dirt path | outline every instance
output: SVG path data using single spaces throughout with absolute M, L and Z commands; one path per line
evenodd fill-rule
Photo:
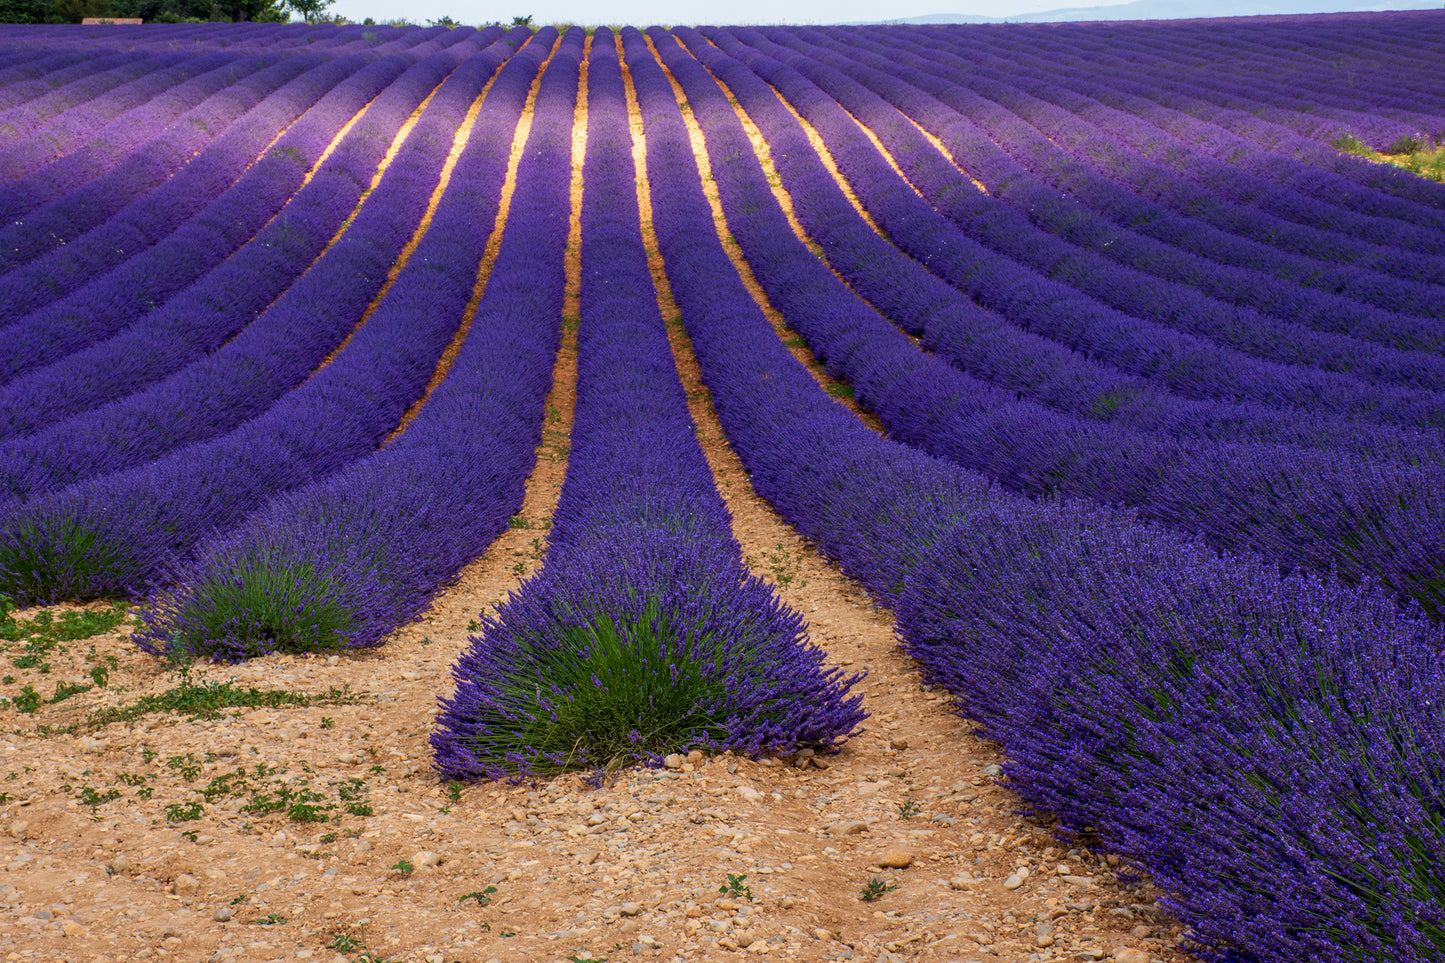
M 370 654 L 310 658 L 274 656 L 238 667 L 198 667 L 186 676 L 159 665 L 128 642 L 126 627 L 77 641 L 10 643 L 1 657 L 7 696 L 30 684 L 42 703 L 33 714 L 0 707 L 0 959 L 57 961 L 206 960 L 533 961 L 727 959 L 738 953 L 802 960 L 1183 960 L 1143 887 L 1126 888 L 1090 853 L 1064 852 L 1042 827 L 1018 818 L 1013 797 L 995 783 L 997 751 L 972 736 L 941 693 L 925 691 L 894 643 L 890 616 L 816 554 L 757 497 L 723 437 L 680 324 L 668 325 L 700 435 L 748 557 L 809 618 L 813 640 L 850 669 L 866 669 L 867 729 L 839 755 L 815 762 L 694 757 L 676 769 L 628 771 L 600 790 L 574 775 L 528 785 L 447 786 L 432 773 L 427 739 L 438 695 L 451 692 L 449 670 L 478 615 L 536 564 L 563 474 L 575 374 L 576 214 L 569 266 L 568 326 L 536 470 L 517 524 L 437 599 L 429 615 Z M 169 692 L 173 701 L 199 707 L 208 683 L 313 694 L 316 704 L 224 710 L 214 719 L 160 711 L 92 728 L 93 712 Z M 107 685 L 50 702 L 55 684 L 92 685 L 102 668 Z M 582 121 L 574 142 L 574 213 L 579 202 Z M 660 288 L 665 318 L 677 318 L 663 279 Z

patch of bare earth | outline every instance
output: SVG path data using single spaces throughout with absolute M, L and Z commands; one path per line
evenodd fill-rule
M 480 613 L 536 565 L 562 480 L 573 399 L 581 152 L 585 126 L 577 123 L 567 326 L 537 465 L 517 524 L 438 598 L 427 616 L 368 654 L 307 658 L 277 655 L 237 667 L 196 666 L 186 679 L 137 650 L 123 630 L 50 648 L 41 668 L 14 642 L 0 656 L 6 696 L 30 684 L 45 700 L 33 714 L 0 707 L 0 959 L 87 961 L 377 961 L 714 960 L 759 956 L 803 960 L 1178 960 L 1177 928 L 1159 915 L 1147 886 L 1124 886 L 1093 853 L 1063 850 L 1042 825 L 1016 816 L 1017 799 L 996 783 L 998 752 L 952 712 L 946 694 L 925 690 L 894 642 L 890 616 L 813 550 L 754 494 L 711 409 L 661 270 L 644 190 L 644 228 L 672 341 L 702 441 L 750 561 L 809 619 L 813 640 L 849 670 L 866 670 L 867 729 L 836 756 L 796 760 L 688 757 L 673 768 L 627 771 L 599 790 L 575 774 L 537 783 L 448 786 L 431 770 L 428 737 L 438 696 L 451 693 L 450 669 Z M 213 719 L 160 711 L 96 728 L 93 713 L 177 688 L 224 682 L 314 695 L 318 705 L 220 710 Z M 91 669 L 108 665 L 107 684 L 50 703 L 54 683 L 93 684 Z M 641 125 L 633 102 L 633 131 L 639 166 Z

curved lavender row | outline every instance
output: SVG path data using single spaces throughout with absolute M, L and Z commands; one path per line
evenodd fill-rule
M 1035 85 L 1030 91 L 1042 105 L 1028 117 L 1043 130 L 1046 115 L 1093 125 L 1082 129 L 1103 132 L 1079 142 L 1067 128 L 1050 125 L 1051 141 L 1081 164 L 1100 168 L 1107 181 L 1130 185 L 1124 196 L 1150 196 L 1165 211 L 1187 211 L 1193 224 L 1205 218 L 1219 230 L 1245 238 L 1258 238 L 1259 245 L 1276 252 L 1271 265 L 1295 279 L 1387 307 L 1397 300 L 1401 309 L 1429 314 L 1429 301 L 1419 302 L 1414 288 L 1371 278 L 1375 272 L 1434 285 L 1445 272 L 1445 260 L 1429 242 L 1430 232 L 1378 218 L 1363 218 L 1349 210 L 1293 196 L 1285 201 L 1309 212 L 1315 227 L 1284 220 L 1211 191 L 1124 145 L 1123 128 L 1136 131 L 1130 139 L 1158 138 L 1163 132 L 1134 116 L 1064 87 Z M 1210 232 L 1194 238 L 1192 243 L 1216 260 L 1250 265 L 1255 245 Z M 1102 214 L 1125 224 L 1140 222 L 1139 199 L 1116 209 L 1112 200 L 1084 195 L 1080 199 Z M 1206 167 L 1212 172 L 1207 182 L 1229 176 L 1230 166 L 1192 151 L 1186 163 L 1198 178 Z M 1408 250 L 1372 242 L 1397 239 L 1420 250 Z M 1318 268 L 1319 261 L 1348 265 L 1348 270 Z M 1164 226 L 1145 221 L 1149 233 L 1157 235 Z M 1260 188 L 1274 195 L 1282 193 L 1259 182 Z M 1251 181 L 1249 176 L 1236 171 L 1236 181 Z M 1351 228 L 1363 229 L 1366 238 L 1357 238 Z M 1185 235 L 1172 230 L 1163 240 Z M 1238 195 L 1244 185 L 1236 184 L 1232 193 Z
M 154 651 L 178 649 L 230 662 L 274 650 L 303 650 L 374 645 L 425 608 L 433 594 L 501 533 L 521 504 L 526 478 L 534 463 L 560 330 L 564 281 L 561 267 L 568 222 L 551 210 L 566 193 L 566 179 L 529 153 L 523 159 L 499 255 L 464 343 L 448 373 L 406 429 L 385 447 L 354 462 L 332 477 L 277 498 L 234 531 L 203 543 L 175 591 L 153 599 L 142 644 Z M 461 317 L 472 293 L 489 232 L 478 227 L 495 222 L 515 128 L 530 87 L 556 36 L 548 27 L 501 68 L 430 226 L 387 299 L 414 313 Z M 575 92 L 577 39 L 569 38 L 557 59 L 573 62 L 543 79 L 550 99 L 567 94 L 561 76 L 570 72 Z M 538 138 L 558 136 L 543 129 Z
M 70 49 L 52 49 L 43 55 L 35 54 L 27 45 L 20 56 L 19 61 L 0 70 L 0 109 L 5 109 L 23 102 L 27 95 L 36 96 L 50 87 L 37 79 L 45 77 L 58 79 L 63 71 L 72 71 L 81 76 L 95 58 L 82 50 Z
M 226 271 L 237 250 L 249 245 L 257 258 L 265 254 L 267 241 L 284 243 L 265 275 L 247 279 L 248 287 L 235 293 L 243 297 L 294 276 L 298 265 L 309 263 L 331 232 L 314 239 L 316 227 L 284 210 L 344 122 L 375 98 L 386 106 L 386 122 L 393 134 L 406 117 L 396 115 L 404 99 L 416 94 L 412 83 L 398 88 L 395 81 L 414 64 L 407 55 L 394 55 L 369 65 L 338 84 L 218 198 L 174 232 L 122 263 L 118 269 L 93 280 L 21 320 L 0 329 L 0 381 L 12 390 L 16 378 L 110 337 L 145 317 L 152 304 L 175 311 L 174 295 L 195 284 L 215 283 L 214 270 Z M 348 193 L 354 199 L 369 180 L 386 146 L 358 126 L 343 141 L 349 149 L 333 151 L 321 169 L 337 172 L 335 177 L 317 175 L 306 185 L 315 204 L 330 196 L 338 210 Z M 421 71 L 435 74 L 436 60 Z
M 145 248 L 166 235 L 236 180 L 263 149 L 331 88 L 371 60 L 360 55 L 328 61 L 295 56 L 218 94 L 166 129 L 105 174 L 0 228 L 0 272 L 7 282 L 0 294 L 0 318 L 13 319 L 60 297 L 131 250 Z M 22 183 L 13 195 L 0 186 L 0 209 L 13 200 L 25 208 L 29 201 L 16 198 L 30 186 Z
M 1289 31 L 1295 42 L 1309 43 L 1310 50 L 1281 52 L 1264 33 L 1241 31 L 1232 36 L 1203 37 L 1193 50 L 1186 48 L 1186 37 L 1156 37 L 1158 55 L 1177 62 L 1181 55 L 1228 57 L 1232 80 L 1247 80 L 1251 106 L 1264 112 L 1259 116 L 1289 118 L 1282 123 L 1318 123 L 1321 119 L 1330 124 L 1359 125 L 1383 148 L 1399 135 L 1437 137 L 1445 133 L 1445 122 L 1437 112 L 1442 103 L 1437 93 L 1399 76 L 1391 83 L 1388 73 L 1377 73 L 1371 77 L 1355 77 L 1346 85 L 1339 84 L 1340 60 L 1327 73 L 1319 69 L 1329 46 L 1314 37 L 1307 38 L 1307 25 L 1301 24 L 1302 29 Z M 1445 52 L 1437 43 L 1434 47 L 1416 32 L 1407 38 L 1399 32 L 1392 39 L 1400 46 L 1407 42 L 1416 47 L 1416 68 L 1433 53 L 1437 57 Z M 1372 50 L 1362 37 L 1356 37 L 1351 48 L 1334 47 L 1349 57 L 1349 66 L 1356 69 L 1364 57 L 1385 55 L 1387 51 Z M 1408 67 L 1405 61 L 1396 61 L 1391 68 Z
M 1030 58 L 1030 63 L 1055 73 L 1060 62 L 1079 67 L 1056 78 L 1057 89 L 1045 90 L 1028 80 L 1038 96 L 1053 99 L 1109 132 L 1109 142 L 1076 153 L 1076 160 L 1095 166 L 1133 191 L 1190 216 L 1206 218 L 1222 229 L 1308 256 L 1373 266 L 1422 281 L 1440 277 L 1438 232 L 1340 206 L 1347 196 L 1306 197 L 1251 172 L 1244 160 L 1257 150 L 1219 128 L 1146 99 L 1152 88 L 1110 76 L 1110 85 L 1088 79 L 1096 65 L 1078 57 L 1076 51 L 1054 50 L 1048 60 Z M 957 80 L 972 73 L 976 66 L 945 47 L 930 49 L 923 64 L 895 43 L 871 49 L 923 69 L 925 77 L 937 72 Z M 925 52 L 920 43 L 909 42 L 906 50 Z M 1120 95 L 1119 86 L 1135 91 L 1135 95 Z M 1006 63 L 989 61 L 990 66 L 1002 69 Z M 1279 158 L 1263 155 L 1270 166 Z
M 796 119 L 759 78 L 772 84 L 794 103 L 827 96 L 798 72 L 753 50 L 738 46 L 751 72 L 727 58 L 711 56 L 703 45 L 701 59 L 729 88 L 764 132 L 799 221 L 823 249 L 832 268 L 882 314 L 922 341 L 921 345 L 967 373 L 1070 414 L 1170 436 L 1192 436 L 1215 441 L 1252 441 L 1337 449 L 1370 458 L 1445 463 L 1445 452 L 1436 433 L 1405 432 L 1384 426 L 1258 406 L 1214 404 L 1180 398 L 1045 339 L 1021 331 L 993 312 L 984 310 L 881 238 L 854 210 L 817 157 Z M 730 52 L 735 43 L 711 27 L 702 30 Z
M 26 498 L 90 477 L 138 464 L 179 446 L 222 434 L 255 417 L 307 377 L 355 327 L 387 278 L 388 272 L 424 214 L 457 131 L 486 82 L 513 51 L 500 42 L 463 62 L 439 89 L 375 189 L 369 192 L 347 230 L 290 288 L 225 345 L 145 388 L 0 446 L 0 501 Z M 393 287 L 387 297 L 413 297 Z M 428 249 L 416 252 L 419 257 L 437 256 Z
M 967 157 L 991 191 L 1002 182 L 1021 183 L 1026 198 L 1002 204 L 997 196 L 983 195 L 888 100 L 905 98 L 906 90 L 891 76 L 865 66 L 843 66 L 847 73 L 868 85 L 841 86 L 809 70 L 844 107 L 878 136 L 905 174 L 933 206 L 985 247 L 1129 316 L 1272 361 L 1351 375 L 1370 382 L 1438 392 L 1445 384 L 1445 359 L 1427 350 L 1398 350 L 1345 335 L 1326 333 L 1246 307 L 1222 302 L 1183 282 L 1204 280 L 1214 266 L 1187 257 L 1153 239 L 1114 231 L 1094 232 L 1101 218 L 1056 192 L 1029 191 L 1033 179 L 985 137 L 977 137 L 989 150 Z M 1356 304 L 1347 322 L 1338 305 L 1307 319 L 1322 325 L 1348 323 L 1351 331 L 1378 329 L 1428 350 L 1445 343 L 1438 324 Z M 1276 300 L 1295 295 L 1286 315 L 1304 314 L 1310 303 L 1294 287 L 1272 292 Z M 1112 244 L 1126 249 L 1128 258 L 1147 266 L 1147 272 L 1109 253 Z M 1048 230 L 1056 220 L 1066 221 L 1071 229 L 1068 239 Z M 935 115 L 948 109 L 931 100 Z M 824 63 L 840 61 L 824 55 Z
M 1264 361 L 1132 318 L 1080 295 L 1077 291 L 990 252 L 967 237 L 917 195 L 879 155 L 854 122 L 836 103 L 795 104 L 822 138 L 863 205 L 897 246 L 954 286 L 1028 331 L 1060 342 L 1188 397 L 1217 400 L 1228 399 L 1298 407 L 1311 412 L 1350 416 L 1412 428 L 1433 428 L 1445 423 L 1434 394 L 1366 384 L 1344 376 Z
M 155 113 L 161 109 L 171 110 L 167 97 L 116 119 L 74 151 L 45 165 L 31 176 L 0 188 L 0 218 L 13 219 L 48 201 L 72 200 L 64 196 L 92 179 L 117 172 L 112 168 L 145 170 L 146 179 L 139 183 L 132 174 L 125 184 L 123 199 L 171 174 L 224 130 L 237 111 L 231 103 L 250 94 L 250 82 L 230 83 L 216 95 L 178 119 L 157 134 L 162 119 Z M 262 73 L 269 76 L 284 68 L 293 76 L 327 59 L 364 52 L 371 60 L 392 51 L 373 48 L 371 44 L 339 36 L 328 42 L 308 45 Z M 103 212 L 113 212 L 119 205 L 112 197 L 95 198 L 93 191 L 91 201 Z M 87 213 L 87 223 L 94 224 L 103 218 L 101 213 Z M 274 60 L 274 51 L 268 48 L 259 56 L 263 60 Z M 255 100 L 247 100 L 244 110 L 255 106 Z M 162 142 L 144 145 L 153 136 Z
M 582 260 L 577 399 L 568 465 L 542 571 L 513 592 L 452 668 L 457 690 L 442 703 L 431 739 L 437 768 L 451 779 L 521 778 L 538 771 L 607 766 L 648 759 L 699 748 L 759 754 L 810 745 L 831 747 L 849 736 L 865 716 L 840 670 L 823 670 L 823 652 L 806 643 L 804 620 L 747 571 L 695 433 L 659 312 L 640 233 L 625 95 L 610 31 L 602 27 L 594 36 L 589 66 L 588 136 L 582 210 Z M 601 690 L 622 706 L 629 692 L 648 696 L 630 719 L 600 717 L 575 709 Z M 627 744 L 600 744 L 602 731 L 631 728 Z M 614 646 L 641 653 L 619 664 L 607 658 Z
M 11 597 L 33 599 L 132 595 L 177 578 L 200 540 L 232 529 L 274 496 L 320 481 L 376 449 L 422 394 L 460 320 L 459 314 L 417 314 L 415 301 L 387 298 L 337 357 L 261 415 L 228 434 L 171 451 L 154 462 L 84 481 L 8 509 L 0 522 L 0 583 Z
M 1196 84 L 1218 91 L 1229 104 L 1322 143 L 1356 129 L 1369 143 L 1382 149 L 1402 137 L 1435 138 L 1445 133 L 1445 119 L 1425 111 L 1397 107 L 1393 116 L 1383 113 L 1378 102 L 1364 97 L 1371 89 L 1358 81 L 1344 89 L 1337 78 L 1313 78 L 1298 69 L 1290 72 L 1288 83 L 1281 83 L 1277 56 L 1251 70 L 1235 56 L 1241 47 L 1238 42 L 1230 42 L 1221 47 L 1214 44 L 1215 56 L 1230 56 L 1231 70 L 1207 73 L 1194 79 Z M 1168 54 L 1180 46 L 1166 42 L 1157 46 L 1157 54 L 1167 62 L 1176 60 Z M 1210 56 L 1210 44 L 1204 43 L 1194 53 L 1198 56 Z M 1128 40 L 1121 47 L 1129 50 Z M 1248 33 L 1238 39 L 1247 41 Z
M 1416 216 L 1426 215 L 1426 209 L 1433 208 L 1438 216 L 1444 199 L 1438 186 L 1391 169 L 1384 169 L 1350 158 L 1343 158 L 1315 136 L 1307 136 L 1300 131 L 1319 131 L 1319 126 L 1305 115 L 1293 114 L 1281 119 L 1297 122 L 1298 129 L 1256 117 L 1239 105 L 1256 106 L 1257 99 L 1250 87 L 1220 79 L 1222 74 L 1194 79 L 1186 83 L 1166 72 L 1141 68 L 1133 72 L 1145 77 L 1157 96 L 1173 91 L 1180 103 L 1189 102 L 1192 110 L 1201 111 L 1200 116 L 1236 132 L 1258 148 L 1274 153 L 1276 162 L 1289 153 L 1288 168 L 1298 168 L 1300 161 L 1314 165 L 1323 176 L 1301 179 L 1300 184 L 1311 184 L 1310 191 L 1318 190 L 1333 182 L 1337 189 L 1346 181 L 1380 195 L 1374 199 L 1381 201 L 1392 195 L 1402 203 L 1394 206 L 1399 213 L 1414 207 Z M 1117 79 L 1117 73 L 1107 80 Z
M 1301 67 L 1299 56 L 1275 50 L 1262 59 L 1251 59 L 1250 51 L 1264 51 L 1262 31 L 1244 31 L 1232 37 L 1197 31 L 1198 42 L 1190 48 L 1181 37 L 1170 37 L 1167 30 L 1154 32 L 1149 39 L 1149 55 L 1132 61 L 1139 74 L 1146 74 L 1158 66 L 1182 66 L 1182 61 L 1212 56 L 1227 69 L 1196 76 L 1195 83 L 1221 89 L 1239 109 L 1255 112 L 1258 116 L 1324 142 L 1353 128 L 1366 132 L 1370 140 L 1382 148 L 1397 138 L 1442 130 L 1440 117 L 1399 105 L 1387 113 L 1378 99 L 1370 99 L 1371 85 L 1357 80 L 1345 88 L 1337 76 L 1327 79 Z M 1126 38 L 1118 45 L 1120 53 L 1138 52 L 1137 38 Z M 1286 42 L 1299 43 L 1304 40 L 1295 30 Z M 1288 83 L 1281 83 L 1281 71 L 1288 69 Z
M 318 57 L 303 53 L 266 67 L 270 58 L 260 55 L 242 63 L 246 75 L 208 92 L 197 103 L 177 104 L 180 110 L 158 115 L 159 105 L 148 105 L 109 124 L 104 132 L 69 155 L 51 160 L 31 175 L 0 187 L 0 216 L 14 220 L 36 208 L 66 199 L 66 195 L 94 179 L 127 170 L 154 170 L 148 187 L 158 183 L 163 171 L 172 173 L 222 133 L 237 116 L 273 92 L 280 84 L 324 62 Z M 192 89 L 200 91 L 209 81 L 201 77 Z M 126 199 L 141 188 L 138 184 L 122 197 Z M 177 141 L 186 142 L 183 154 Z M 7 249 L 5 261 L 14 255 Z
M 343 80 L 388 52 L 403 53 L 405 45 L 387 45 L 374 51 L 347 55 L 312 69 L 247 111 L 245 116 L 192 159 L 197 132 L 182 130 L 179 143 L 172 148 L 170 132 L 163 136 L 164 160 L 157 166 L 148 153 L 138 155 L 104 177 L 28 215 L 17 224 L 0 227 L 0 268 L 10 269 L 70 243 L 135 200 L 114 224 L 124 233 L 132 220 L 143 235 L 142 248 L 160 240 L 229 186 L 257 159 L 258 153 Z M 127 234 L 127 242 L 97 241 L 75 269 L 64 267 L 65 254 L 28 295 L 45 300 L 48 291 L 72 288 L 118 256 L 118 250 L 135 250 Z M 339 114 L 360 108 L 385 85 L 366 86 L 367 98 L 339 94 L 323 109 Z M 501 36 L 500 29 L 477 42 L 490 43 Z M 164 183 L 162 191 L 135 197 Z M 302 123 L 317 124 L 317 114 Z M 276 144 L 280 150 L 297 144 Z
M 430 56 L 401 75 L 380 94 L 357 125 L 276 218 L 214 270 L 118 334 L 73 353 L 45 367 L 32 369 L 0 389 L 0 439 L 29 433 L 157 381 L 230 340 L 308 271 L 363 197 L 384 154 L 404 122 L 470 52 L 471 43 Z M 418 191 L 413 200 L 424 208 L 427 193 Z M 375 286 L 384 278 L 384 266 L 373 276 Z
M 1223 549 L 1253 551 L 1284 566 L 1338 572 L 1350 582 L 1373 577 L 1391 591 L 1416 600 L 1431 614 L 1445 613 L 1445 590 L 1437 576 L 1445 566 L 1445 542 L 1437 520 L 1445 517 L 1445 471 L 1376 465 L 1293 447 L 1180 442 L 1061 415 L 958 372 L 939 359 L 920 353 L 901 332 L 857 298 L 793 235 L 731 106 L 703 67 L 665 33 L 653 33 L 661 57 L 683 88 L 714 158 L 731 158 L 713 167 L 727 224 L 770 300 L 832 370 L 849 380 L 861 402 L 878 416 L 892 437 L 981 473 L 1028 495 L 1066 494 L 1139 509 L 1144 516 L 1199 532 Z M 675 28 L 680 37 L 694 41 L 706 64 L 722 67 L 725 57 L 688 28 Z
M 1304 195 L 1439 230 L 1445 223 L 1445 189 L 1395 168 L 1372 164 L 1358 158 L 1344 157 L 1325 144 L 1222 104 L 1221 97 L 1194 86 L 1161 78 L 1143 88 L 1142 96 L 1156 101 L 1165 96 L 1209 127 L 1225 131 L 1247 149 L 1240 156 L 1217 145 L 1218 138 L 1208 145 L 1210 151 L 1245 169 L 1281 183 Z M 1108 77 L 1104 82 L 1113 85 L 1134 85 L 1129 78 Z
M 45 164 L 76 149 L 86 141 L 105 136 L 112 125 L 131 126 L 140 118 L 131 116 L 145 110 L 153 114 L 160 110 L 170 110 L 169 115 L 161 114 L 167 122 L 225 85 L 259 66 L 257 57 L 219 52 L 198 57 L 189 57 L 159 69 L 154 69 L 104 96 L 70 109 L 8 145 L 0 146 L 0 178 L 11 181 L 31 174 Z
M 198 60 L 194 54 L 168 53 L 125 57 L 124 62 L 108 67 L 99 67 L 88 74 L 22 105 L 0 112 L 0 158 L 7 149 L 37 135 L 73 112 L 108 120 L 116 114 L 137 104 L 136 96 L 147 91 L 149 75 L 178 68 L 184 71 L 186 63 Z M 92 62 L 97 65 L 109 63 L 107 58 Z
M 720 418 L 761 496 L 884 601 L 898 605 L 906 645 L 1005 746 L 1012 789 L 1065 817 L 1064 828 L 1098 827 L 1101 842 L 1151 873 L 1170 895 L 1169 904 L 1217 959 L 1295 963 L 1307 959 L 1431 961 L 1430 944 L 1408 929 L 1432 918 L 1431 899 L 1380 883 L 1421 870 L 1439 877 L 1445 858 L 1430 807 L 1445 789 L 1437 711 L 1417 697 L 1445 682 L 1438 654 L 1442 631 L 1402 613 L 1382 595 L 1217 555 L 1163 530 L 1130 523 L 1129 515 L 1062 502 L 1041 505 L 1002 495 L 970 474 L 871 433 L 826 395 L 792 358 L 746 293 L 716 239 L 670 89 L 634 32 L 623 34 L 647 124 L 649 166 L 673 175 L 652 182 L 656 228 L 671 283 Z M 1247 719 L 1220 719 L 1234 698 L 1205 698 L 1235 659 Z M 1340 668 L 1336 692 L 1318 692 L 1315 655 Z M 1291 712 L 1316 726 L 1301 746 Z M 1150 692 L 1180 692 L 1176 703 L 1151 704 Z M 1294 699 L 1269 701 L 1271 682 Z M 1282 782 L 1290 804 L 1268 797 Z M 1176 727 L 1172 716 L 1200 707 Z
M 969 76 L 973 93 L 938 75 L 913 70 L 904 82 L 895 55 L 888 74 L 873 70 L 848 78 L 827 68 L 852 66 L 832 53 L 813 49 L 819 63 L 800 67 L 870 127 L 898 157 L 920 157 L 909 175 L 936 190 L 949 190 L 947 182 L 927 170 L 931 152 L 914 127 L 862 94 L 862 83 L 943 142 L 956 162 L 985 184 L 992 196 L 1003 200 L 1043 230 L 1130 267 L 1199 289 L 1204 294 L 1258 310 L 1282 320 L 1412 350 L 1438 348 L 1445 340 L 1441 325 L 1445 287 L 1380 276 L 1345 263 L 1328 263 L 1285 255 L 1268 245 L 1245 243 L 1146 201 L 1105 178 L 1092 173 L 1085 162 L 1115 150 L 1111 141 L 1070 113 L 1027 95 L 1020 87 L 1000 90 L 977 79 L 981 68 Z M 1430 279 L 1445 277 L 1445 259 L 1432 258 Z M 967 120 L 935 97 L 946 97 L 956 110 L 971 105 Z M 1213 262 L 1222 256 L 1231 266 Z
M 81 52 L 77 55 L 66 53 L 64 58 L 77 61 L 45 72 L 32 79 L 12 85 L 0 91 L 0 116 L 22 116 L 27 107 L 44 107 L 55 100 L 57 92 L 73 85 L 91 83 L 93 77 L 103 76 L 112 71 L 121 70 L 135 61 L 134 55 L 110 49 L 98 54 L 94 51 L 89 53 Z M 115 82 L 121 82 L 118 75 Z
M 1436 217 L 1394 197 L 1364 190 L 1339 174 L 1329 174 L 1286 159 L 1194 114 L 1200 107 L 1193 99 L 1178 106 L 1166 106 L 1159 100 L 1175 83 L 1164 79 L 1153 85 L 1139 84 L 1115 72 L 1093 80 L 1080 80 L 1075 73 L 1059 79 L 1062 85 L 1078 89 L 1104 103 L 1117 106 L 1156 127 L 1154 134 L 1136 134 L 1126 125 L 1115 134 L 1157 162 L 1170 166 L 1176 173 L 1242 205 L 1257 204 L 1280 217 L 1326 231 L 1356 234 L 1382 246 L 1405 246 L 1428 254 L 1438 254 Z M 970 69 L 954 45 L 936 41 L 929 58 Z M 1111 175 L 1130 181 L 1131 168 L 1126 164 L 1111 169 Z M 1134 178 L 1131 187 L 1138 192 L 1148 190 L 1148 179 Z M 1425 222 L 1418 225 L 1398 220 L 1422 217 Z M 892 55 L 896 46 L 892 44 L 877 51 Z M 852 44 L 868 44 L 872 40 L 853 38 Z M 1171 104 L 1178 98 L 1163 97 Z

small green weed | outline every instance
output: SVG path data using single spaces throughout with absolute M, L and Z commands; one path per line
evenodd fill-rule
M 748 877 L 744 874 L 726 873 L 727 882 L 718 888 L 718 892 L 730 897 L 745 899 L 752 902 L 754 898 L 749 887 L 743 884 Z
M 900 818 L 907 819 L 922 812 L 922 809 L 911 797 L 905 799 L 899 806 L 899 814 Z
M 201 819 L 204 813 L 204 809 L 201 803 L 194 801 L 188 804 L 168 804 L 165 809 L 167 820 L 171 822 L 177 822 Z
M 167 760 L 167 767 L 181 776 L 184 781 L 188 782 L 192 781 L 200 775 L 203 770 L 202 760 L 198 759 L 188 751 L 183 757 L 179 755 L 171 757 Z
M 873 876 L 860 892 L 860 899 L 866 902 L 872 902 L 878 900 L 887 892 L 898 889 L 896 885 L 888 885 L 881 879 Z
M 411 862 L 403 857 L 389 868 L 395 870 L 404 877 L 409 876 L 414 872 L 415 867 Z
M 343 953 L 350 953 L 363 949 L 365 944 L 359 936 L 348 932 L 339 932 L 327 947 Z
M 26 685 L 10 701 L 19 712 L 29 714 L 37 712 L 43 702 L 42 698 L 32 685 Z
M 158 694 L 144 696 L 132 705 L 107 708 L 91 713 L 85 723 L 90 729 L 97 729 L 116 722 L 129 722 L 151 713 L 171 712 L 203 719 L 219 719 L 224 708 L 278 708 L 286 706 L 334 705 L 357 703 L 361 699 L 346 687 L 331 687 L 327 693 L 318 695 L 282 690 L 259 690 L 253 687 L 239 688 L 229 681 L 195 684 L 184 671 L 181 684 Z
M 276 913 L 272 913 L 254 920 L 252 922 L 258 925 L 268 926 L 275 925 L 283 925 L 289 922 L 287 918 Z
M 78 795 L 81 803 L 89 807 L 94 815 L 99 806 L 121 797 L 121 792 L 116 789 L 110 789 L 103 793 L 89 786 L 83 786 Z
M 469 899 L 474 900 L 478 906 L 485 906 L 491 904 L 491 895 L 498 891 L 496 886 L 489 886 L 481 891 L 476 891 L 465 894 L 458 898 L 458 905 Z

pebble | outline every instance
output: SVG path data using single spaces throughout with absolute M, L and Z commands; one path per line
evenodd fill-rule
M 189 874 L 182 873 L 173 880 L 174 890 L 177 895 L 186 896 L 193 895 L 199 890 L 199 882 L 196 877 Z
M 832 941 L 834 935 L 832 931 L 822 927 L 818 927 L 811 932 L 815 939 L 826 942 Z
M 912 854 L 905 850 L 898 848 L 890 848 L 882 853 L 878 860 L 878 866 L 885 868 L 906 868 L 912 864 L 914 858 Z
M 889 744 L 891 749 L 900 751 L 908 748 L 909 744 L 907 738 L 893 738 Z
M 824 831 L 834 835 L 850 835 L 864 832 L 868 830 L 868 824 L 862 820 L 844 820 L 825 824 Z
M 663 766 L 668 769 L 676 770 L 681 768 L 684 763 L 684 757 L 679 754 L 674 753 L 666 756 L 663 760 Z
M 229 906 L 221 906 L 216 909 L 213 914 L 213 918 L 218 922 L 225 922 L 229 921 L 233 918 L 234 914 L 233 908 Z
M 638 903 L 634 902 L 628 902 L 621 905 L 619 908 L 621 916 L 632 917 L 639 915 L 642 909 Z
M 1009 890 L 1018 890 L 1023 884 L 1024 878 L 1016 872 L 1011 874 L 1003 881 L 1003 887 Z
M 123 854 L 114 858 L 110 864 L 110 868 L 113 875 L 121 875 L 126 873 L 132 868 L 132 860 L 127 856 Z
M 1143 950 L 1135 948 L 1121 948 L 1114 951 L 1113 958 L 1116 963 L 1149 963 L 1150 959 L 1150 954 Z
M 1078 950 L 1077 955 L 1081 958 L 1091 960 L 1102 960 L 1108 955 L 1103 949 L 1095 947 L 1086 947 Z
M 737 791 L 739 796 L 745 800 L 751 802 L 757 802 L 763 798 L 763 794 L 749 785 L 739 786 Z
M 996 764 L 991 764 L 986 766 L 982 769 L 981 774 L 986 777 L 998 777 L 1002 775 L 1002 769 L 1000 765 Z
M 411 862 L 416 868 L 423 869 L 433 869 L 439 866 L 442 862 L 442 857 L 433 851 L 420 851 L 413 855 Z

